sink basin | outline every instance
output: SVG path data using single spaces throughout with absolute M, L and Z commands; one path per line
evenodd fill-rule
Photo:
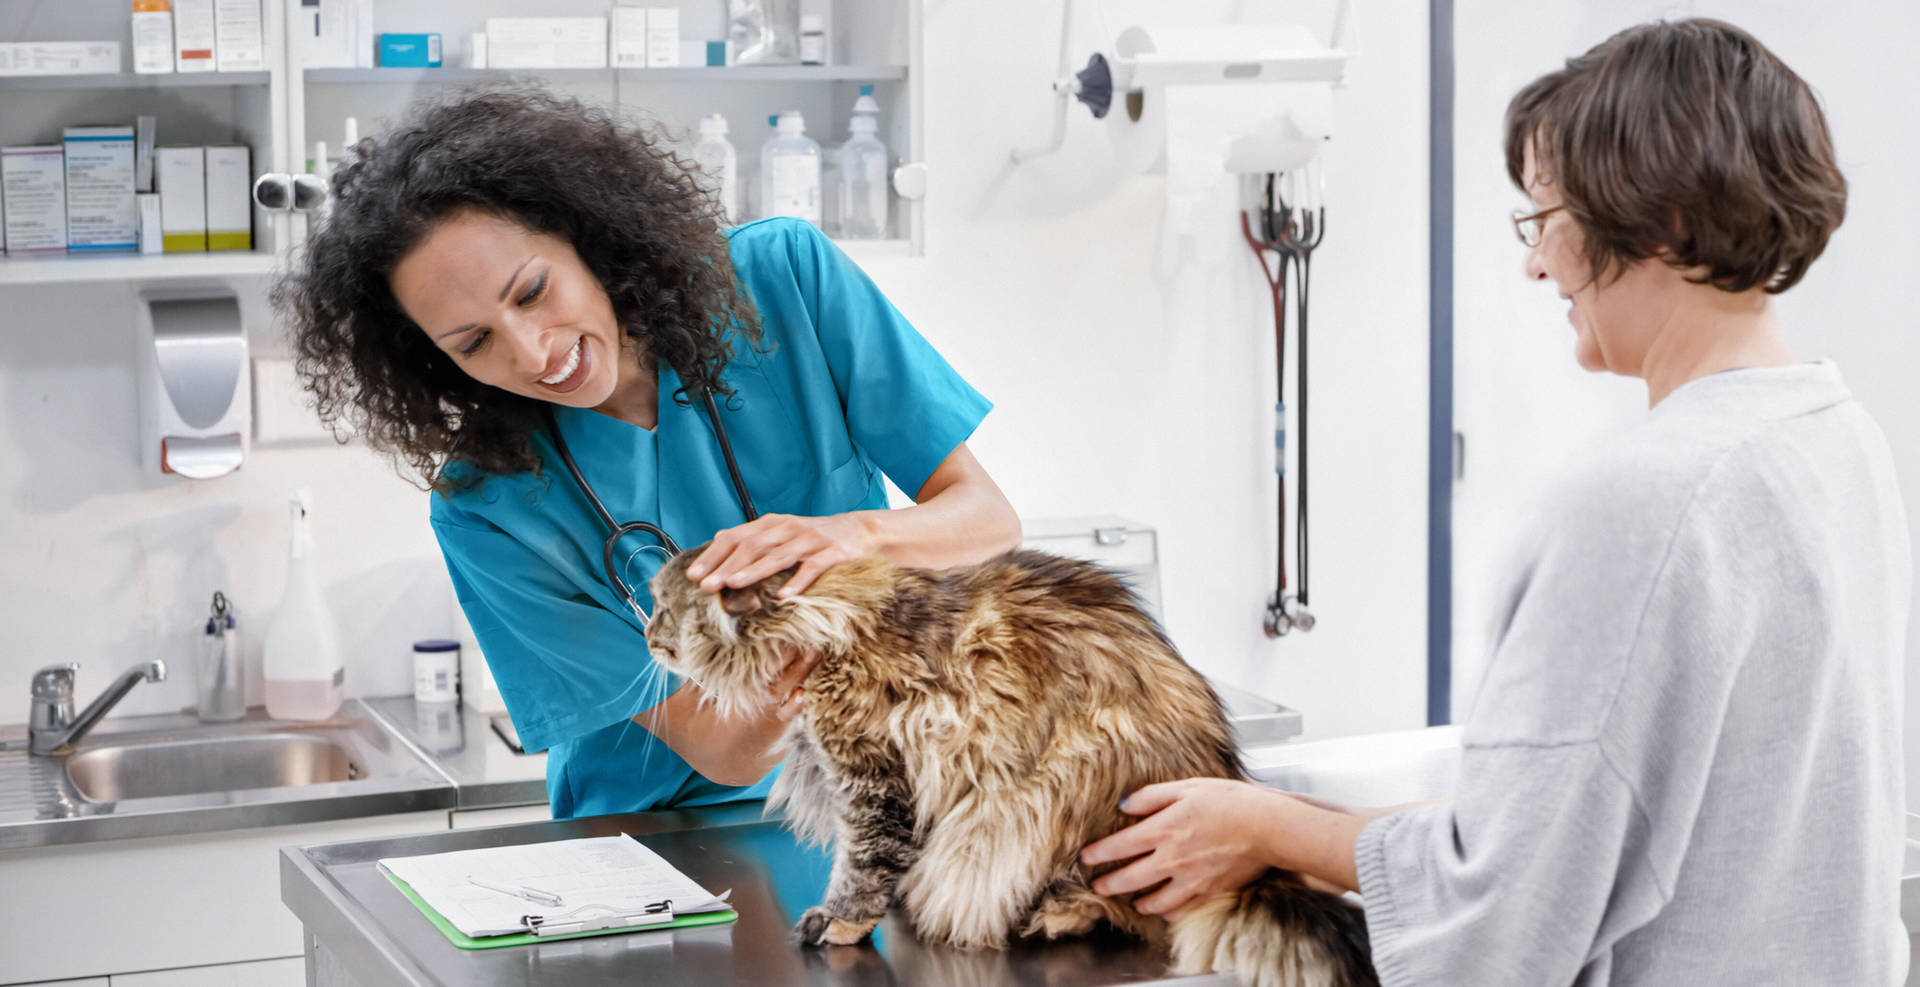
M 345 748 L 324 737 L 287 733 L 124 744 L 83 750 L 69 756 L 65 767 L 76 791 L 87 801 L 104 802 L 348 781 L 362 776 L 363 770 L 353 762 Z

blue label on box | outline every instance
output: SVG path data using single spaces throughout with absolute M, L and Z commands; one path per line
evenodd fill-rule
M 422 34 L 408 34 L 382 33 L 379 39 L 379 57 L 378 64 L 382 67 L 441 67 L 441 37 L 438 33 Z

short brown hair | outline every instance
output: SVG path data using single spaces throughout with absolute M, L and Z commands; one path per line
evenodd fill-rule
M 1836 164 L 1826 121 L 1808 85 L 1750 34 L 1722 21 L 1695 19 L 1645 24 L 1624 30 L 1522 89 L 1508 105 L 1505 146 L 1509 176 L 1522 190 L 1526 149 L 1533 147 L 1536 170 L 1556 184 L 1566 208 L 1586 234 L 1585 252 L 1596 281 L 1613 268 L 1667 251 L 1669 263 L 1681 268 L 1705 267 L 1701 281 L 1733 293 L 1760 286 L 1779 294 L 1799 281 L 1845 216 L 1846 183 Z

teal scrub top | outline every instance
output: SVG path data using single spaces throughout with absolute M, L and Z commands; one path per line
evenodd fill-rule
M 431 521 L 461 603 L 526 750 L 548 750 L 547 781 L 553 816 L 564 818 L 763 797 L 772 777 L 744 789 L 707 781 L 630 717 L 665 700 L 681 683 L 651 661 L 639 622 L 608 583 L 601 557 L 607 531 L 541 431 L 534 436 L 542 470 L 509 475 L 482 474 L 476 484 L 431 499 Z M 731 260 L 762 319 L 764 353 L 739 344 L 723 375 L 735 396 L 720 402 L 720 413 L 751 497 L 760 512 L 815 516 L 887 507 L 883 473 L 904 491 L 915 492 L 981 422 L 992 405 L 960 377 L 835 245 L 804 220 L 768 219 L 728 230 Z M 657 425 L 652 431 L 588 410 L 555 406 L 558 424 L 583 474 L 618 523 L 650 520 L 685 548 L 745 521 L 715 434 L 701 403 L 676 403 L 677 374 L 661 366 Z M 649 613 L 653 605 L 643 584 L 633 587 Z

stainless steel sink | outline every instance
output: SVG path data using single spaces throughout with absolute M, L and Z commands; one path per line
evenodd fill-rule
M 355 763 L 345 748 L 323 737 L 289 733 L 251 735 L 112 745 L 83 750 L 68 757 L 65 767 L 76 792 L 88 802 L 108 802 L 347 781 L 361 777 L 365 770 Z
M 452 781 L 425 754 L 356 700 L 350 700 L 325 721 L 278 721 L 257 707 L 235 722 L 206 725 L 187 713 L 109 718 L 85 737 L 73 753 L 49 756 L 30 755 L 26 724 L 0 726 L 0 849 L 281 825 L 449 808 L 458 802 Z

